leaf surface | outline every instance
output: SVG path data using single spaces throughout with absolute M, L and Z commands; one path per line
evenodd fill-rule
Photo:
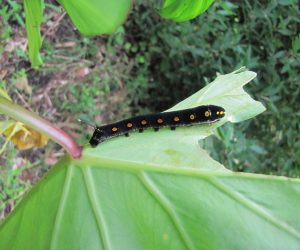
M 78 0 L 76 1 L 60 0 L 60 3 L 64 8 L 72 20 L 74 24 L 83 35 L 88 35 L 111 34 L 124 22 L 127 16 L 129 11 L 132 4 L 132 0 L 109 0 L 111 1 L 103 0 Z
M 167 19 L 171 19 L 175 21 L 186 21 L 194 18 L 202 13 L 208 9 L 208 7 L 212 4 L 214 0 L 165 0 L 161 9 L 160 10 L 160 15 L 165 18 Z
M 142 134 L 134 133 L 128 138 L 120 137 L 108 141 L 95 148 L 86 147 L 80 160 L 73 160 L 66 157 L 59 162 L 27 196 L 0 227 L 0 249 L 173 249 L 297 249 L 300 244 L 300 183 L 298 179 L 239 173 L 232 173 L 210 158 L 206 152 L 198 147 L 197 140 L 211 134 L 214 128 L 227 121 L 241 121 L 263 111 L 263 106 L 252 99 L 242 90 L 242 86 L 251 80 L 256 75 L 243 68 L 230 74 L 218 77 L 214 82 L 179 104 L 173 108 L 186 108 L 203 104 L 223 104 L 226 110 L 225 119 L 217 123 L 179 129 L 175 131 L 164 130 L 157 133 L 149 131 Z
M 40 26 L 42 22 L 43 18 L 43 1 L 39 0 L 24 0 L 24 8 L 26 19 L 26 28 L 28 40 L 29 53 L 29 57 L 33 67 L 37 67 L 43 63 L 40 55 L 39 51 L 42 45 L 42 40 L 40 32 Z
M 0 249 L 200 249 L 297 249 L 300 243 L 300 217 L 299 213 L 300 203 L 300 184 L 299 180 L 250 174 L 242 174 L 219 172 L 204 172 L 198 169 L 167 167 L 109 160 L 101 157 L 90 156 L 88 152 L 84 152 L 85 158 L 79 161 L 63 160 L 29 194 L 0 228 Z

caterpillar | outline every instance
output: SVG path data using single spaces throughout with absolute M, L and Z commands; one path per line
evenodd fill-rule
M 204 105 L 193 108 L 175 111 L 151 114 L 138 116 L 127 119 L 114 123 L 102 126 L 96 126 L 93 134 L 89 142 L 92 147 L 96 147 L 100 143 L 108 139 L 118 136 L 122 135 L 129 136 L 129 132 L 136 131 L 143 132 L 144 128 L 145 129 L 153 128 L 155 132 L 161 128 L 168 127 L 172 130 L 174 130 L 179 126 L 187 126 L 204 123 L 211 123 L 215 122 L 219 120 L 225 116 L 225 112 L 224 108 L 218 106 L 212 105 Z

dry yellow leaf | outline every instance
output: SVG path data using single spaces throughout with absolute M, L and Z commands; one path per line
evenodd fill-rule
M 0 154 L 4 151 L 8 142 L 8 141 L 12 141 L 16 145 L 19 150 L 24 150 L 36 147 L 40 148 L 45 146 L 48 141 L 48 137 L 26 126 L 25 124 L 11 120 L 5 121 L 0 121 L 0 135 L 3 134 L 7 138 L 4 144 L 0 149 Z M 0 88 L 0 95 L 11 101 L 11 99 L 5 90 Z M 27 87 L 27 80 L 23 82 L 23 88 L 25 85 L 27 93 L 31 91 Z
M 41 148 L 45 146 L 47 144 L 48 140 L 48 138 L 44 135 L 29 128 L 26 129 L 28 129 L 30 133 L 29 134 L 25 132 L 22 130 L 18 132 L 13 136 L 12 136 L 10 140 L 16 145 L 19 150 L 24 150 L 29 149 L 35 147 Z
M 15 122 L 10 126 L 2 133 L 8 138 L 6 139 L 11 141 L 16 145 L 19 150 L 24 150 L 36 147 L 40 148 L 45 146 L 46 145 L 48 141 L 48 137 L 34 130 L 19 122 Z

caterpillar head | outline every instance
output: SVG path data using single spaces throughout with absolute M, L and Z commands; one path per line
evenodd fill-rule
M 102 140 L 104 134 L 102 130 L 100 130 L 97 126 L 89 142 L 92 147 L 96 147 Z

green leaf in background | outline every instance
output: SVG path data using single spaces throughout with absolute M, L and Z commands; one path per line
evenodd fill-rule
M 86 147 L 80 160 L 73 160 L 66 157 L 57 164 L 27 196 L 4 222 L 0 227 L 0 248 L 13 250 L 24 249 L 144 249 L 252 249 L 297 249 L 300 244 L 300 181 L 296 179 L 230 172 L 210 158 L 205 151 L 197 147 L 197 140 L 211 134 L 215 128 L 224 122 L 177 129 L 173 131 L 163 130 L 158 133 L 146 131 L 142 134 L 132 133 L 129 138 L 121 137 L 115 138 L 101 144 L 95 148 Z M 241 88 L 254 77 L 255 73 L 242 69 L 220 77 L 192 96 L 177 105 L 173 109 L 193 107 L 202 104 L 223 104 L 226 111 L 225 121 L 238 121 L 257 115 L 264 110 L 263 106 L 252 99 Z
M 132 0 L 109 0 L 111 1 L 103 0 L 81 0 L 73 1 L 63 0 L 59 0 L 59 2 L 64 8 L 72 20 L 74 24 L 83 35 L 88 35 L 111 34 L 124 22 L 127 16 L 129 11 L 132 4 Z
M 37 67 L 43 63 L 40 55 L 39 51 L 42 45 L 42 40 L 40 32 L 40 26 L 42 22 L 43 18 L 43 11 L 44 7 L 43 2 L 42 0 L 24 0 L 24 6 L 26 21 L 26 28 L 28 39 L 29 57 L 33 67 Z
M 163 17 L 167 19 L 171 19 L 177 21 L 184 21 L 195 18 L 195 17 L 199 15 L 208 9 L 208 7 L 212 4 L 214 0 L 165 0 L 161 9 L 160 10 L 160 15 Z
M 75 25 L 82 34 L 87 35 L 93 35 L 110 34 L 114 32 L 125 20 L 132 4 L 132 0 L 114 0 L 110 1 L 100 0 L 80 0 L 76 1 L 60 0 L 60 3 L 69 15 Z M 29 48 L 29 57 L 33 67 L 37 67 L 43 63 L 39 51 L 42 45 L 42 40 L 40 32 L 40 26 L 42 22 L 44 5 L 42 0 L 24 0 L 24 5 L 26 20 L 26 26 Z

